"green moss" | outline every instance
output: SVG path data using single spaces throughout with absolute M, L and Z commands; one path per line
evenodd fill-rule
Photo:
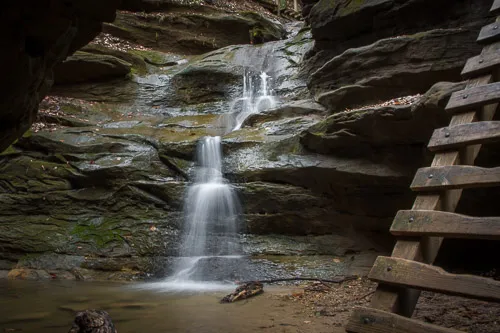
M 33 133 L 31 129 L 28 129 L 23 135 L 22 137 L 25 138 L 27 138 L 31 137 Z
M 124 241 L 121 235 L 125 234 L 125 231 L 118 229 L 112 229 L 110 225 L 115 223 L 109 220 L 99 225 L 92 224 L 90 225 L 75 225 L 70 232 L 71 236 L 76 237 L 82 241 L 94 243 L 97 248 L 105 248 L 109 243 L 116 242 L 123 243 Z
M 423 31 L 425 32 L 419 32 L 409 36 L 410 37 L 415 39 L 419 39 L 425 37 L 429 35 L 429 32 L 427 31 Z
M 14 148 L 14 144 L 12 145 L 10 145 L 7 149 L 0 153 L 0 156 L 10 155 L 11 154 L 15 154 L 19 152 L 18 150 Z
M 143 57 L 141 58 L 146 58 L 151 62 L 160 64 L 166 62 L 167 58 L 165 54 L 163 53 L 151 50 L 130 50 L 129 53 L 137 55 Z

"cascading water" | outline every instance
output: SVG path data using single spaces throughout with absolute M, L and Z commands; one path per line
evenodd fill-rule
M 176 289 L 206 289 L 221 287 L 210 282 L 234 279 L 232 267 L 239 266 L 229 264 L 230 261 L 239 260 L 241 253 L 238 238 L 238 227 L 241 210 L 239 201 L 231 185 L 223 178 L 221 136 L 207 136 L 200 141 L 197 148 L 197 165 L 194 183 L 189 187 L 184 209 L 185 219 L 185 225 L 184 236 L 181 248 L 181 258 L 176 268 L 175 274 L 168 280 Z M 235 100 L 231 105 L 229 117 L 225 119 L 230 121 L 223 125 L 231 131 L 240 129 L 246 117 L 252 114 L 275 106 L 276 102 L 269 89 L 269 76 L 265 73 L 260 74 L 260 88 L 254 87 L 255 78 L 249 73 L 245 72 L 243 80 L 243 96 Z
M 217 127 L 220 129 L 222 134 L 226 134 L 232 131 L 240 129 L 247 117 L 258 112 L 275 107 L 277 103 L 275 97 L 272 95 L 269 82 L 271 78 L 267 73 L 263 72 L 258 75 L 254 75 L 249 71 L 245 71 L 243 77 L 243 93 L 242 97 L 235 99 L 230 105 L 230 112 L 220 117 Z M 254 82 L 258 81 L 260 79 L 260 85 L 255 85 Z

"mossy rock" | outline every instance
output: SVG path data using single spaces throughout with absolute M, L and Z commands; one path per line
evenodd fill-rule
M 135 52 L 139 50 L 131 50 L 125 51 L 109 48 L 101 45 L 93 44 L 89 44 L 81 49 L 81 51 L 94 54 L 105 55 L 110 55 L 120 59 L 128 63 L 132 64 L 132 71 L 138 74 L 147 74 L 147 65 L 143 57 L 141 57 L 139 53 Z

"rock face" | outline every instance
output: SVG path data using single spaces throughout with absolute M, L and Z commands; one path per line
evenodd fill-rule
M 334 1 L 322 0 L 314 5 L 309 15 L 313 37 L 316 42 L 315 47 L 304 65 L 303 72 L 313 76 L 308 84 L 316 95 L 324 94 L 325 103 L 332 102 L 332 108 L 352 105 L 363 99 L 368 103 L 379 97 L 382 100 L 416 92 L 423 93 L 436 81 L 459 80 L 460 69 L 468 57 L 479 52 L 481 48 L 474 42 L 480 28 L 489 22 L 488 11 L 489 1 L 462 1 L 450 3 L 445 1 L 415 0 L 402 2 L 390 0 L 372 1 Z M 340 84 L 334 81 L 340 76 L 345 76 Z M 440 63 L 439 58 L 450 60 L 449 64 L 445 62 Z M 467 46 L 463 50 L 459 50 L 464 42 Z M 361 95 L 356 101 L 355 95 Z M 428 65 L 436 66 L 431 69 Z M 398 65 L 405 64 L 404 68 Z
M 219 134 L 229 118 L 228 113 L 239 109 L 234 100 L 243 94 L 243 73 L 249 73 L 256 84 L 263 70 L 270 76 L 269 87 L 277 98 L 277 104 L 247 118 L 241 129 L 223 135 L 224 175 L 234 186 L 244 206 L 241 241 L 245 255 L 326 255 L 363 257 L 352 265 L 367 268 L 375 255 L 391 249 L 393 240 L 387 231 L 397 210 L 410 208 L 415 195 L 408 189 L 416 169 L 431 162 L 426 146 L 434 128 L 447 125 L 449 117 L 443 110 L 451 93 L 465 87 L 458 74 L 465 60 L 477 50 L 474 41 L 491 3 L 464 1 L 448 3 L 440 21 L 435 11 L 440 1 L 329 1 L 309 2 L 311 30 L 296 24 L 285 24 L 290 38 L 251 46 L 249 31 L 257 25 L 271 34 L 265 39 L 279 39 L 282 35 L 281 25 L 266 18 L 218 11 L 210 7 L 192 12 L 169 1 L 127 0 L 116 21 L 108 25 L 105 33 L 58 67 L 52 96 L 42 101 L 39 119 L 28 132 L 0 156 L 0 275 L 15 279 L 137 279 L 168 274 L 177 253 L 183 221 L 183 197 L 194 172 L 196 144 L 202 136 Z M 496 195 L 479 191 L 465 196 L 458 210 L 467 214 L 485 198 Z M 490 148 L 479 157 L 485 167 L 498 159 Z M 421 21 L 407 18 L 413 12 Z M 148 48 L 135 43 L 142 41 Z
M 182 7 L 172 11 L 167 10 L 149 13 L 139 12 L 120 12 L 113 24 L 105 24 L 104 31 L 139 44 L 167 52 L 173 52 L 181 54 L 199 54 L 231 45 L 249 43 L 253 40 L 257 40 L 261 43 L 281 39 L 285 36 L 285 31 L 279 22 L 273 22 L 256 13 L 224 14 L 220 12 L 201 11 L 196 8 Z
M 55 65 L 63 60 L 69 55 L 89 42 L 101 31 L 101 22 L 113 20 L 120 1 L 116 0 L 108 1 L 78 1 L 74 0 L 64 1 L 38 1 L 11 2 L 3 5 L 0 16 L 1 20 L 0 27 L 5 37 L 3 50 L 0 57 L 3 76 L 10 79 L 4 81 L 1 87 L 0 106 L 0 152 L 8 146 L 28 129 L 35 118 L 39 102 L 47 93 L 52 85 L 53 69 Z
M 329 60 L 310 76 L 309 87 L 312 92 L 318 94 L 318 101 L 332 111 L 361 104 L 382 101 L 396 97 L 410 95 L 424 92 L 439 80 L 450 81 L 460 81 L 460 73 L 464 64 L 464 57 L 469 57 L 474 55 L 478 48 L 474 39 L 476 32 L 459 29 L 450 29 L 446 30 L 434 30 L 416 34 L 380 40 L 373 44 L 357 48 L 353 48 Z

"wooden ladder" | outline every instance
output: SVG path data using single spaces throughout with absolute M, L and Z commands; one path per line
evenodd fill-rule
M 500 186 L 500 168 L 482 168 L 473 166 L 482 144 L 500 141 L 500 121 L 492 121 L 500 98 L 500 64 L 500 16 L 495 22 L 482 28 L 477 41 L 485 46 L 480 55 L 468 59 L 461 74 L 468 80 L 466 88 L 452 94 L 446 109 L 452 116 L 449 126 L 435 130 L 428 146 L 431 151 L 436 152 L 432 165 L 418 170 L 410 188 L 418 193 L 412 209 L 398 211 L 390 230 L 398 239 L 390 257 L 379 256 L 369 274 L 370 279 L 379 283 L 369 307 L 359 307 L 355 309 L 346 328 L 349 333 L 457 333 L 458 331 L 410 319 L 422 290 L 489 301 L 500 302 L 500 281 L 477 276 L 451 274 L 438 267 L 432 265 L 437 255 L 444 238 L 485 239 L 500 240 L 500 217 L 471 217 L 453 213 L 465 188 Z M 492 14 L 500 14 L 500 0 L 495 0 L 491 10 Z

